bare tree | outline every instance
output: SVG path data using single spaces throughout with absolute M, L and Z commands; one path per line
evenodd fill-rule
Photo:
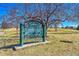
M 44 22 L 46 26 L 46 30 L 47 29 L 49 25 L 50 20 L 53 20 L 51 18 L 55 15 L 56 16 L 58 16 L 54 14 L 57 12 L 58 12 L 60 6 L 64 5 L 62 4 L 57 4 L 47 3 L 45 4 L 34 4 L 34 9 L 33 7 L 34 11 L 32 12 L 29 13 L 31 14 L 27 15 L 31 18 L 40 18 L 40 20 Z M 50 24 L 52 24 L 57 25 L 55 27 L 57 28 L 58 23 L 60 23 L 60 21 L 59 22 L 58 19 L 58 18 L 54 20 L 56 20 L 58 21 L 54 21 L 51 23 Z M 30 6 L 33 5 L 32 3 Z M 26 5 L 25 5 L 26 7 L 28 6 Z M 27 12 L 26 14 L 28 14 Z M 61 20 L 63 19 L 59 19 Z M 62 11 L 62 10 L 61 9 L 61 11 Z
M 52 19 L 54 20 L 50 20 L 48 24 L 48 26 L 53 25 L 55 30 L 56 31 L 57 31 L 58 25 L 62 24 L 62 23 L 61 19 Z
M 6 16 L 3 16 L 2 26 L 1 27 L 3 30 L 8 28 L 8 24 L 7 21 Z

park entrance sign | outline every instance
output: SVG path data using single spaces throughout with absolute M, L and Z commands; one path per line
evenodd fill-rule
M 44 22 L 43 22 L 40 20 L 29 20 L 23 23 L 20 23 L 20 45 L 22 46 L 25 42 L 24 41 L 28 39 L 30 40 L 31 39 L 41 38 L 40 41 L 45 42 L 46 28 Z

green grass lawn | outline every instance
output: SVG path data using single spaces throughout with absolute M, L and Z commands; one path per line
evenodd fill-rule
M 13 56 L 15 55 L 16 57 L 17 55 L 20 56 L 34 55 L 39 56 L 39 55 L 44 56 L 42 55 L 46 56 L 44 55 L 49 56 L 50 55 L 55 56 L 53 55 L 57 56 L 64 55 L 69 56 L 69 55 L 73 56 L 74 55 L 78 55 L 79 57 L 79 34 L 78 33 L 79 31 L 75 30 L 67 29 L 60 29 L 56 32 L 55 33 L 54 29 L 50 28 L 48 29 L 47 40 L 51 42 L 50 43 L 43 45 L 39 45 L 26 48 L 20 49 L 16 51 L 14 51 L 11 49 L 4 49 L 0 50 L 0 55 Z M 7 44 L 14 44 L 18 42 L 15 40 L 11 42 L 12 41 L 9 42 L 8 40 Z M 59 42 L 62 40 L 66 41 L 70 41 L 73 43 Z M 8 36 L 12 36 L 10 35 L 9 34 L 9 33 L 12 34 L 13 35 L 15 34 L 11 33 L 13 32 L 8 32 L 8 34 L 6 34 Z M 10 39 L 11 37 L 8 38 Z

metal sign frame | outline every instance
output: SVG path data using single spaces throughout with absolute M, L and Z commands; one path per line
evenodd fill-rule
M 44 22 L 40 20 L 29 20 L 23 23 L 20 23 L 20 45 L 23 46 L 24 42 L 23 43 L 24 35 L 25 32 L 22 31 L 25 29 L 23 29 L 26 25 L 24 24 L 32 22 L 36 23 L 37 22 L 38 24 L 39 22 L 42 28 L 40 28 L 44 31 L 41 32 L 43 33 L 42 36 L 42 41 L 45 42 L 46 29 Z

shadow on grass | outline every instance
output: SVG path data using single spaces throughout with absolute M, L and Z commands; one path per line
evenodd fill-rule
M 12 48 L 14 50 L 16 49 L 13 47 L 18 46 L 22 46 L 19 44 L 12 44 L 14 45 L 9 45 L 1 47 L 0 46 L 0 50 L 3 49 L 8 49 Z M 29 42 L 23 44 L 28 44 L 37 43 L 39 41 L 35 42 Z
M 67 43 L 73 43 L 73 41 L 64 40 L 60 40 L 60 42 Z

